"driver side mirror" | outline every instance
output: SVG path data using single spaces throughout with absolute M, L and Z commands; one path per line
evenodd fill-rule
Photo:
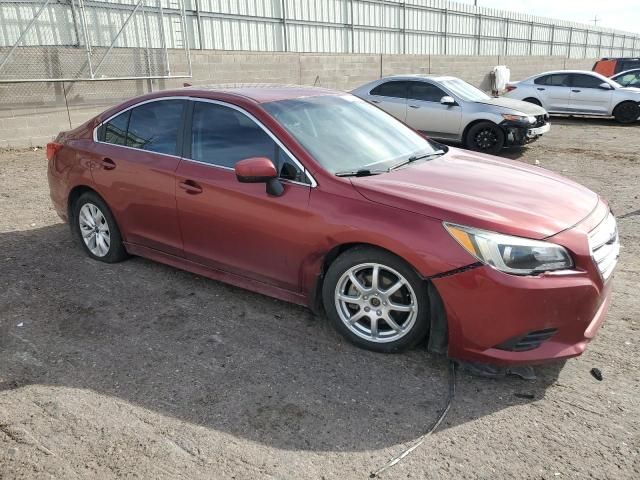
M 443 96 L 440 101 L 441 104 L 449 106 L 453 106 L 457 105 L 457 103 L 453 97 L 449 96 Z
M 278 174 L 276 168 L 271 160 L 265 157 L 252 157 L 237 162 L 234 168 L 235 173 L 238 181 L 242 183 L 266 183 L 266 191 L 269 195 L 278 196 L 282 195 L 284 191 L 284 187 L 278 178 Z
M 606 82 L 604 82 L 599 85 L 599 88 L 605 90 L 609 90 L 613 89 L 612 85 Z

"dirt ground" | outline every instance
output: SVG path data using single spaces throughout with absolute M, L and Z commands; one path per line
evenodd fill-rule
M 417 438 L 431 425 L 447 402 L 448 361 L 419 348 L 406 354 L 384 355 L 360 350 L 343 341 L 322 318 L 315 317 L 307 310 L 138 258 L 114 265 L 101 264 L 85 257 L 49 204 L 44 151 L 0 151 L 0 478 L 132 478 L 247 479 L 263 478 L 364 479 Z M 407 458 L 383 474 L 381 478 L 572 478 L 640 479 L 640 297 L 640 126 L 623 127 L 604 120 L 555 118 L 550 134 L 526 149 L 507 152 L 506 156 L 561 172 L 609 198 L 618 218 L 623 248 L 616 274 L 613 304 L 604 327 L 582 357 L 537 369 L 538 380 L 531 382 L 511 377 L 493 381 L 458 373 L 456 395 L 451 411 L 439 430 Z M 593 366 L 603 371 L 602 382 L 589 375 Z

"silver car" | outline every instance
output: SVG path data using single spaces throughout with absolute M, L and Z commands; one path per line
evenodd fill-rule
M 491 97 L 477 88 L 458 78 L 450 76 L 420 75 L 404 75 L 387 77 L 371 82 L 353 90 L 351 93 L 376 105 L 413 128 L 437 140 L 461 142 L 469 149 L 495 154 L 505 146 L 522 145 L 535 140 L 550 129 L 547 112 L 542 107 L 525 102 L 502 98 Z
M 635 122 L 640 116 L 640 88 L 624 87 L 613 80 L 593 71 L 568 70 L 562 70 L 542 73 L 518 82 L 508 83 L 506 97 L 522 100 L 543 106 L 551 113 L 605 116 L 613 116 L 618 122 L 626 124 Z

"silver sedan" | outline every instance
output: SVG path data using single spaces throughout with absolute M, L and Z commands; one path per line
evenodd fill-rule
M 505 146 L 520 145 L 534 141 L 549 130 L 548 115 L 544 108 L 530 103 L 503 98 L 491 97 L 477 88 L 458 78 L 449 76 L 421 75 L 407 75 L 387 77 L 366 84 L 352 91 L 353 94 L 375 104 L 411 127 L 437 140 L 460 142 L 470 149 L 494 154 Z

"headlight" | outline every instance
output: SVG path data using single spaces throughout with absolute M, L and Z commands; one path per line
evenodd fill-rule
M 501 234 L 469 227 L 444 223 L 445 228 L 462 247 L 481 262 L 503 272 L 516 275 L 530 275 L 548 271 L 569 269 L 573 267 L 573 260 L 565 248 L 557 244 Z
M 526 123 L 533 124 L 536 122 L 536 118 L 533 116 L 514 115 L 510 114 L 501 114 L 501 115 L 505 120 Z

